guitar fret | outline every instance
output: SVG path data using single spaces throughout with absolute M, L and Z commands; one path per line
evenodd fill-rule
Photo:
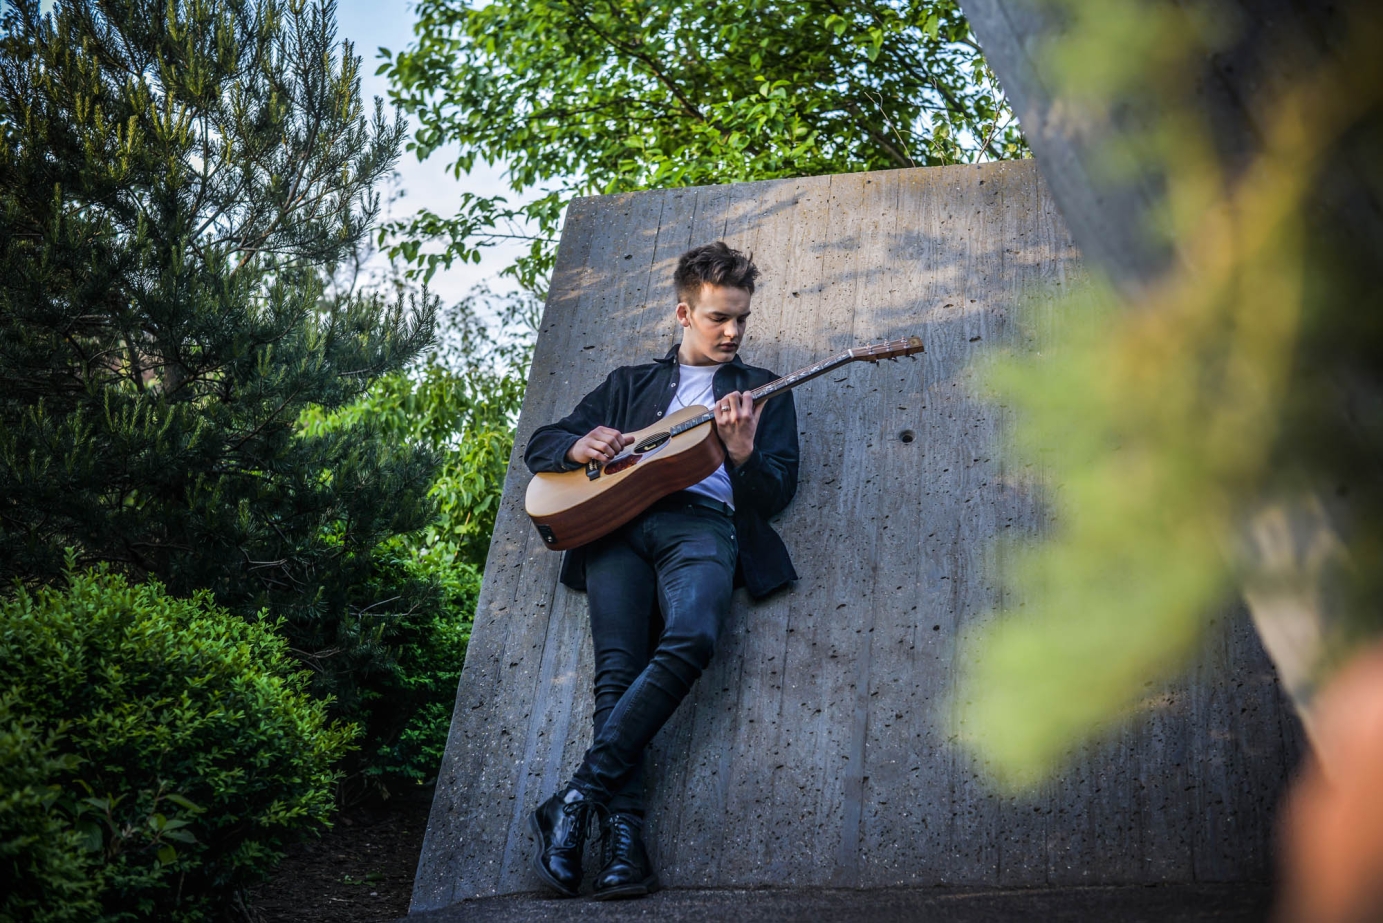
M 712 413 L 708 412 L 695 417 L 691 418 L 673 426 L 669 430 L 670 436 L 675 436 L 708 422 L 711 422 L 714 418 Z
M 764 385 L 750 392 L 752 397 L 757 401 L 770 397 L 781 391 L 789 389 L 851 360 L 853 357 L 847 353 L 835 356 L 802 369 Z

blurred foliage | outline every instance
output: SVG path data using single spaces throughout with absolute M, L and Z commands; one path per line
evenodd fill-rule
M 456 691 L 508 465 L 541 301 L 523 292 L 498 297 L 482 286 L 444 315 L 437 349 L 420 368 L 383 377 L 361 400 L 329 413 L 311 407 L 300 420 L 304 437 L 313 438 L 366 426 L 389 441 L 424 449 L 442 460 L 428 492 L 438 514 L 423 530 L 389 539 L 376 553 L 405 579 L 424 580 L 442 590 L 438 603 L 407 614 L 393 623 L 390 671 L 376 677 L 367 693 L 375 714 L 395 721 L 372 732 L 374 758 L 365 773 L 382 783 L 392 779 L 422 781 L 435 777 L 444 750 Z
M 1029 784 L 1059 764 L 1083 738 L 1138 711 L 1148 686 L 1170 680 L 1194 655 L 1210 619 L 1239 585 L 1278 581 L 1291 593 L 1320 590 L 1285 584 L 1305 577 L 1332 584 L 1347 615 L 1328 647 L 1383 630 L 1378 559 L 1383 540 L 1383 401 L 1383 301 L 1378 206 L 1383 200 L 1383 19 L 1360 3 L 1347 8 L 1329 56 L 1305 64 L 1277 55 L 1273 64 L 1296 79 L 1258 84 L 1272 93 L 1246 102 L 1260 132 L 1252 151 L 1226 151 L 1222 128 L 1209 118 L 1197 82 L 1203 62 L 1235 41 L 1244 26 L 1239 8 L 1216 2 L 1188 7 L 1128 0 L 1089 4 L 1062 1 L 1065 28 L 1043 53 L 1044 70 L 1069 118 L 1102 125 L 1133 111 L 1102 151 L 1106 177 L 1153 176 L 1164 191 L 1153 229 L 1174 253 L 1171 269 L 1138 292 L 1122 295 L 1097 280 L 1075 297 L 1029 312 L 1034 349 L 1002 360 L 986 371 L 992 397 L 1015 412 L 1014 457 L 1039 471 L 1053 521 L 1049 536 L 1006 551 L 1012 563 L 1011 609 L 972 639 L 973 666 L 958 687 L 962 733 L 1001 782 Z M 1304 510 L 1326 511 L 1339 551 L 1327 565 L 1294 563 L 1299 574 L 1268 573 L 1255 525 Z
M 270 624 L 252 624 L 213 605 L 207 592 L 176 600 L 155 582 L 133 585 L 103 568 L 82 574 L 70 573 L 66 590 L 45 588 L 0 602 L 0 765 L 8 778 L 0 802 L 0 868 L 8 879 L 0 889 L 0 912 L 13 919 L 200 920 L 218 916 L 235 891 L 264 877 L 290 842 L 322 824 L 333 805 L 338 762 L 356 735 L 356 728 L 327 720 L 327 703 L 308 694 L 309 674 L 302 671 Z
M 528 254 L 509 270 L 528 290 L 537 287 L 549 271 L 560 214 L 572 196 L 1026 156 L 1026 145 L 955 0 L 927 0 L 906 4 L 880 0 L 707 3 L 532 0 L 474 3 L 463 0 L 422 0 L 416 5 L 415 45 L 396 55 L 381 48 L 397 102 L 420 122 L 409 148 L 421 158 L 448 144 L 460 145 L 454 173 L 468 172 L 478 158 L 507 166 L 512 190 L 539 195 L 522 208 L 510 208 L 502 197 L 468 195 L 454 217 L 427 211 L 381 228 L 380 241 L 394 239 L 389 252 L 424 278 L 455 260 L 478 258 L 478 247 L 535 229 Z

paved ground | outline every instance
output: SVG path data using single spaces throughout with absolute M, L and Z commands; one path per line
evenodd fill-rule
M 442 910 L 408 916 L 405 923 L 571 923 L 588 921 L 613 922 L 657 920 L 661 923 L 954 923 L 1069 923 L 1263 923 L 1270 918 L 1271 890 L 1267 884 L 1215 884 L 1013 890 L 1002 891 L 942 888 L 911 888 L 865 891 L 816 889 L 778 890 L 667 890 L 638 901 L 597 902 L 584 898 L 569 900 L 533 894 L 469 900 Z

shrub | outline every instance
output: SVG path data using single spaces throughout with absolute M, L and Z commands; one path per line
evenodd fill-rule
M 457 347 L 443 361 L 435 356 L 411 374 L 384 377 L 361 401 L 332 412 L 315 407 L 300 418 L 304 438 L 318 438 L 368 425 L 394 442 L 425 448 L 444 460 L 428 492 L 439 513 L 425 529 L 388 539 L 372 550 L 381 586 L 427 586 L 433 593 L 414 592 L 407 605 L 363 613 L 359 623 L 383 652 L 356 681 L 356 699 L 341 702 L 364 728 L 360 778 L 382 788 L 425 781 L 436 776 L 446 743 L 457 686 L 513 442 L 513 421 L 521 404 L 536 302 L 522 297 L 464 301 L 453 314 L 446 339 Z M 477 306 L 504 318 L 497 336 L 480 322 Z
M 95 888 L 89 876 L 89 857 L 83 853 L 80 835 L 60 817 L 55 804 L 62 790 L 52 781 L 76 767 L 76 757 L 55 754 L 60 733 L 37 734 L 34 721 L 15 717 L 13 695 L 0 696 L 0 923 L 81 923 L 96 914 Z
M 456 542 L 424 539 L 412 542 L 398 541 L 381 560 L 389 560 L 405 574 L 431 578 L 440 588 L 438 604 L 398 620 L 389 635 L 393 657 L 390 672 L 377 674 L 368 695 L 366 712 L 371 720 L 364 742 L 373 751 L 364 762 L 364 776 L 380 787 L 425 782 L 436 777 L 446 745 L 459 680 L 482 578 L 479 568 L 463 560 Z
M 326 703 L 308 696 L 306 674 L 298 672 L 285 643 L 267 624 L 248 622 L 214 606 L 205 592 L 188 599 L 171 598 L 156 581 L 132 586 L 122 577 L 101 570 L 69 574 L 67 590 L 45 589 L 0 602 L 0 688 L 11 710 L 0 766 L 30 764 L 27 803 L 0 815 L 0 844 L 17 843 L 43 823 L 56 844 L 78 841 L 101 907 L 95 917 L 105 921 L 147 919 L 202 920 L 235 891 L 265 876 L 289 842 L 325 819 L 333 803 L 334 763 L 350 747 L 356 728 L 326 721 Z M 72 871 L 60 854 L 50 861 L 28 860 L 50 895 L 37 908 L 54 920 Z

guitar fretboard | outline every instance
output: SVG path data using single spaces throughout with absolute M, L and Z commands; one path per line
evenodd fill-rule
M 836 368 L 857 358 L 866 358 L 853 355 L 853 351 L 847 351 L 777 379 L 749 392 L 756 405 Z M 669 435 L 674 436 L 714 420 L 714 413 L 710 411 L 684 421 L 670 428 Z
M 924 351 L 923 341 L 915 335 L 897 340 L 864 347 L 855 347 L 770 382 L 750 392 L 755 405 L 760 403 L 849 362 L 859 360 L 874 362 L 880 359 L 893 359 L 899 356 L 908 356 Z M 713 412 L 709 411 L 669 428 L 669 435 L 674 436 L 714 420 Z

